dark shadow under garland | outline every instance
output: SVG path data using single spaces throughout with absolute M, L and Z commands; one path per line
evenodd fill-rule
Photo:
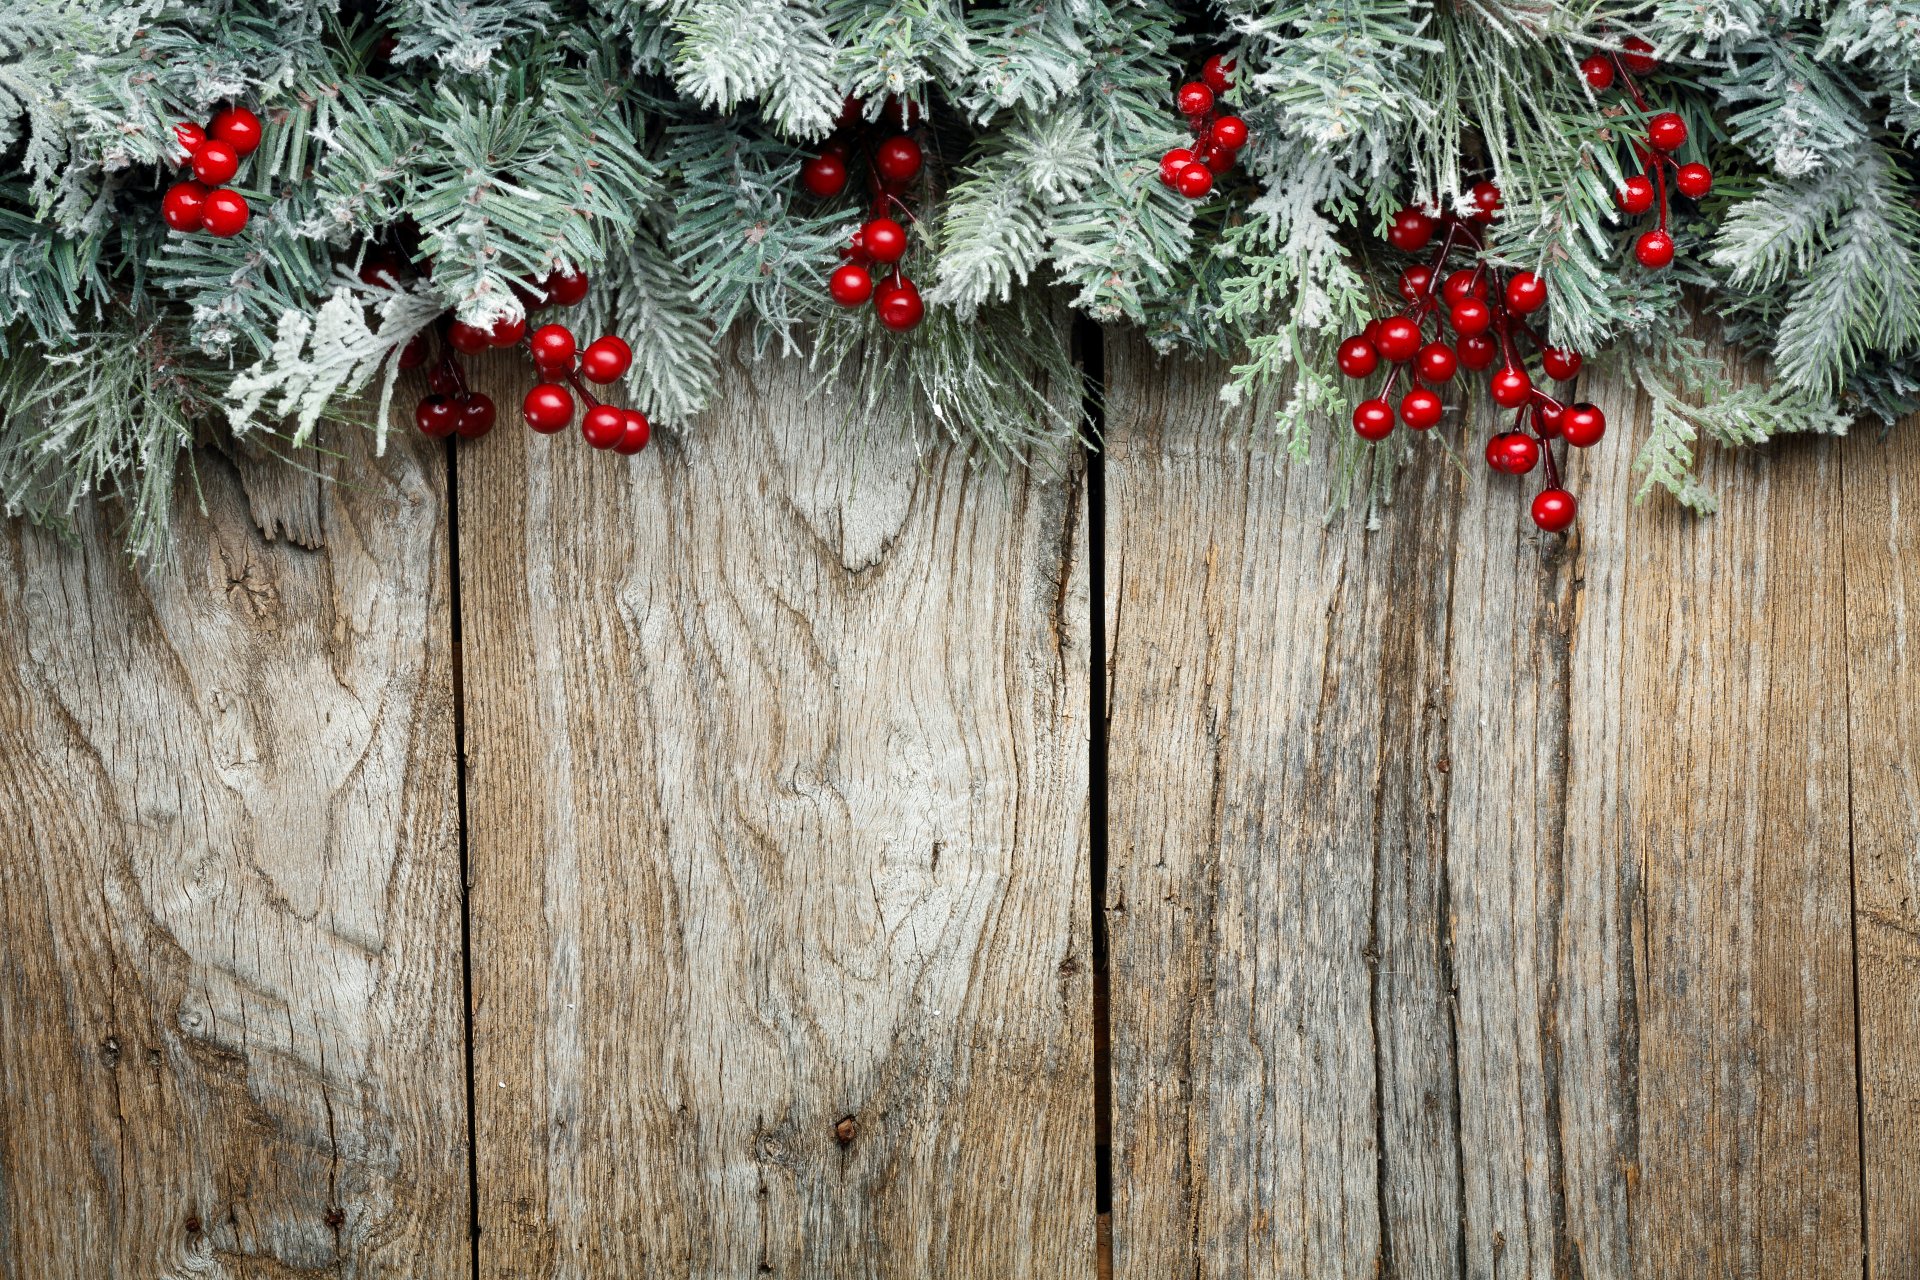
M 528 345 L 528 414 L 545 430 L 604 372 L 619 408 L 581 416 L 588 445 L 629 452 L 645 446 L 641 423 L 680 427 L 711 395 L 717 334 L 745 322 L 756 353 L 810 353 L 823 374 L 853 370 L 862 413 L 909 395 L 931 410 L 913 417 L 1008 462 L 1070 448 L 1083 425 L 1057 389 L 1075 378 L 1058 307 L 1141 329 L 1162 349 L 1210 352 L 1233 362 L 1228 398 L 1252 397 L 1300 455 L 1313 430 L 1339 431 L 1349 490 L 1443 456 L 1414 442 L 1463 418 L 1460 374 L 1491 343 L 1490 393 L 1518 417 L 1486 452 L 1496 470 L 1529 472 L 1559 438 L 1597 438 L 1605 415 L 1539 386 L 1598 358 L 1623 361 L 1653 403 L 1654 429 L 1635 460 L 1643 484 L 1710 511 L 1692 467 L 1701 440 L 1734 446 L 1907 413 L 1920 393 L 1920 223 L 1909 143 L 1920 124 L 1920 2 L 1625 4 L 1057 0 L 965 7 L 953 0 L 416 0 L 342 5 L 335 0 L 13 0 L 0 8 L 0 487 L 8 511 L 58 523 L 89 493 L 120 495 L 134 551 L 159 546 L 181 462 L 196 441 L 258 431 L 301 442 L 353 420 L 353 397 L 375 393 L 384 429 L 401 368 L 430 360 L 442 400 L 413 416 L 423 430 L 483 434 L 492 417 L 459 378 L 460 345 Z M 1774 371 L 1766 383 L 1735 386 L 1690 323 L 1702 308 Z M 604 337 L 561 370 L 555 327 Z M 585 276 L 593 287 L 564 314 L 550 284 Z M 1543 528 L 1571 523 L 1571 499 L 1534 507 Z

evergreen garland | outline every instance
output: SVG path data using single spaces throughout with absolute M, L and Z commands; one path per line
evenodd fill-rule
M 937 428 L 1016 461 L 1075 441 L 1083 423 L 1056 390 L 1075 378 L 1060 307 L 1233 362 L 1226 398 L 1251 398 L 1297 451 L 1351 406 L 1332 353 L 1391 297 L 1402 265 L 1381 234 L 1405 205 L 1471 213 L 1476 182 L 1497 181 L 1505 207 L 1486 237 L 1489 259 L 1546 281 L 1548 340 L 1623 360 L 1653 400 L 1655 426 L 1636 463 L 1648 489 L 1711 509 L 1692 464 L 1700 440 L 1744 446 L 1787 431 L 1839 431 L 1864 414 L 1890 421 L 1920 404 L 1920 209 L 1910 142 L 1920 127 L 1920 0 L 1698 0 L 1624 4 L 1601 0 L 1032 0 L 964 6 L 952 0 L 8 0 L 0 6 L 0 493 L 9 512 L 57 523 L 90 492 L 123 498 L 135 552 L 160 545 L 179 471 L 195 443 L 224 433 L 278 432 L 301 444 L 371 387 L 385 412 L 408 344 L 447 312 L 482 328 L 523 314 L 526 282 L 573 269 L 594 277 L 593 322 L 633 344 L 624 395 L 661 423 L 679 425 L 708 403 L 717 335 L 744 321 L 757 351 L 810 352 L 820 370 L 855 368 L 864 405 L 911 393 Z M 797 178 L 854 97 L 866 120 L 918 118 L 928 163 L 916 184 L 910 268 L 925 290 L 926 323 L 903 335 L 831 302 L 826 281 L 859 218 L 851 202 L 813 199 Z M 1613 202 L 1649 124 L 1645 113 L 1589 88 L 1580 60 L 1641 39 L 1662 59 L 1648 86 L 1689 126 L 1685 157 L 1713 167 L 1713 194 L 1674 205 L 1675 267 L 1656 273 L 1633 264 L 1634 229 Z M 232 238 L 169 233 L 160 206 L 178 156 L 175 129 L 230 104 L 258 112 L 265 137 L 234 183 L 254 215 Z M 1172 92 L 1213 52 L 1237 67 L 1229 101 L 1252 138 L 1213 199 L 1188 201 L 1159 181 L 1159 157 L 1188 140 Z M 1770 386 L 1736 388 L 1688 330 L 1689 298 L 1774 369 Z M 1352 475 L 1403 456 L 1342 435 Z M 362 269 L 398 244 L 422 270 L 401 280 Z

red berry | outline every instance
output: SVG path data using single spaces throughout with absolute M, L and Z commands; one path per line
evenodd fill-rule
M 1650 269 L 1660 269 L 1670 265 L 1675 255 L 1675 246 L 1671 236 L 1663 230 L 1656 229 L 1647 232 L 1638 238 L 1635 247 L 1635 256 L 1642 265 Z
M 1342 373 L 1350 379 L 1362 379 L 1373 373 L 1378 365 L 1379 356 L 1373 344 L 1366 337 L 1354 336 L 1343 341 L 1338 350 L 1337 363 Z
M 1417 301 L 1426 295 L 1430 288 L 1433 276 L 1432 269 L 1425 265 L 1415 265 L 1403 271 L 1399 279 L 1399 292 L 1409 302 Z
M 162 204 L 163 218 L 169 227 L 179 232 L 193 232 L 201 229 L 208 189 L 197 181 L 184 181 L 172 185 L 165 193 Z
M 1604 435 L 1606 428 L 1606 420 L 1603 412 L 1592 403 L 1582 402 L 1567 407 L 1562 420 L 1564 435 L 1570 445 L 1581 448 L 1588 448 L 1597 443 Z
M 1415 387 L 1403 397 L 1399 406 L 1400 418 L 1412 430 L 1427 430 L 1440 421 L 1444 407 L 1440 395 L 1425 387 Z
M 1653 117 L 1648 123 L 1648 142 L 1659 151 L 1670 153 L 1680 148 L 1687 140 L 1688 130 L 1684 121 L 1677 113 L 1663 112 Z
M 632 352 L 628 343 L 618 336 L 607 334 L 587 346 L 580 356 L 580 372 L 583 377 L 598 384 L 610 383 L 627 372 L 632 362 Z
M 845 160 L 839 156 L 831 153 L 823 153 L 810 158 L 802 164 L 800 174 L 803 185 L 816 197 L 827 198 L 838 196 L 846 187 L 849 174 Z
M 911 282 L 896 276 L 877 292 L 875 300 L 876 310 L 883 326 L 897 332 L 908 331 L 917 326 L 924 317 L 924 305 L 918 290 Z
M 367 254 L 357 274 L 362 283 L 373 287 L 390 289 L 399 287 L 399 275 L 400 265 L 394 255 L 376 251 Z
M 1369 342 L 1377 345 L 1380 328 L 1383 320 L 1376 318 L 1369 321 L 1363 330 L 1362 335 Z
M 1371 441 L 1379 441 L 1391 434 L 1394 424 L 1394 415 L 1392 409 L 1384 399 L 1374 398 L 1362 402 L 1353 410 L 1352 423 L 1355 431 L 1364 439 Z
M 454 397 L 460 393 L 460 378 L 450 361 L 444 360 L 430 371 L 427 378 L 430 391 L 434 394 L 447 397 Z
M 433 438 L 443 438 L 453 433 L 457 427 L 459 419 L 459 410 L 453 401 L 436 393 L 420 401 L 415 410 L 415 424 L 422 433 Z
M 214 139 L 209 139 L 194 152 L 191 164 L 195 179 L 210 187 L 221 185 L 233 178 L 237 172 L 240 157 L 237 151 L 227 143 Z
M 456 321 L 450 327 L 447 334 L 447 340 L 454 349 L 464 354 L 472 355 L 477 354 L 491 346 L 490 332 L 464 322 Z
M 262 142 L 262 125 L 259 117 L 246 108 L 230 107 L 219 112 L 211 120 L 208 132 L 214 137 L 229 145 L 242 157 L 252 154 Z
M 1418 367 L 1421 378 L 1432 383 L 1442 383 L 1450 381 L 1457 373 L 1458 357 L 1454 349 L 1443 342 L 1432 342 L 1423 347 L 1418 354 Z
M 1470 337 L 1484 334 L 1490 326 L 1492 319 L 1491 310 L 1486 303 L 1478 299 L 1469 297 L 1453 305 L 1449 313 L 1450 324 L 1461 336 Z
M 1563 406 L 1550 400 L 1535 403 L 1530 417 L 1536 433 L 1543 439 L 1554 439 L 1561 435 L 1565 411 Z
M 399 358 L 399 369 L 410 370 L 419 367 L 425 360 L 430 350 L 426 333 L 416 333 L 401 351 Z
M 210 192 L 206 197 L 202 212 L 203 228 L 210 234 L 224 238 L 234 236 L 246 226 L 251 213 L 245 199 L 236 192 L 223 188 Z
M 849 262 L 839 267 L 831 274 L 829 282 L 829 292 L 834 301 L 842 307 L 856 307 L 866 302 L 873 292 L 873 282 L 871 274 L 863 265 Z
M 1235 70 L 1237 63 L 1233 60 L 1223 60 L 1221 55 L 1215 54 L 1208 57 L 1204 62 L 1201 75 L 1202 81 L 1216 94 L 1224 93 L 1231 88 L 1231 73 Z
M 1538 462 L 1540 446 L 1531 438 L 1520 431 L 1498 433 L 1488 441 L 1486 459 L 1491 468 L 1501 473 L 1518 475 L 1529 473 Z
M 582 418 L 581 429 L 582 435 L 591 446 L 597 449 L 610 449 L 620 441 L 625 429 L 624 410 L 611 405 L 599 404 L 590 407 Z
M 191 159 L 194 154 L 207 140 L 207 132 L 197 123 L 186 122 L 174 125 L 174 134 L 179 147 L 178 160 L 184 162 Z
M 632 455 L 644 449 L 650 440 L 650 421 L 644 413 L 630 409 L 623 411 L 623 430 L 620 440 L 612 447 L 617 454 Z
M 527 323 L 523 316 L 511 316 L 497 321 L 488 332 L 489 343 L 494 347 L 501 348 L 515 346 L 526 333 Z
M 1166 152 L 1160 164 L 1160 174 L 1162 182 L 1168 187 L 1177 189 L 1177 181 L 1180 171 L 1196 160 L 1192 150 L 1181 147 L 1176 147 Z
M 864 118 L 863 104 L 858 97 L 849 95 L 844 100 L 837 124 L 839 128 L 849 128 L 861 123 Z
M 1179 171 L 1176 180 L 1176 189 L 1184 196 L 1190 199 L 1202 199 L 1212 191 L 1214 175 L 1204 163 L 1191 163 Z
M 1676 173 L 1675 182 L 1680 193 L 1692 199 L 1701 199 L 1711 192 L 1713 175 L 1706 165 L 1695 162 L 1681 166 Z
M 896 185 L 910 182 L 919 172 L 922 165 L 922 152 L 920 146 L 910 137 L 896 136 L 882 141 L 874 152 L 873 166 L 883 181 Z
M 584 272 L 557 271 L 548 275 L 543 282 L 543 291 L 551 303 L 563 306 L 572 306 L 583 300 L 589 290 L 590 280 Z
M 1532 394 L 1532 383 L 1525 371 L 1516 365 L 1508 364 L 1495 372 L 1489 385 L 1492 398 L 1499 405 L 1505 408 L 1516 408 L 1526 403 Z
M 1652 72 L 1657 65 L 1656 59 L 1651 56 L 1654 46 L 1638 36 L 1629 38 L 1623 42 L 1623 51 L 1620 56 L 1622 62 L 1628 70 L 1637 75 L 1643 75 Z
M 1541 355 L 1543 371 L 1551 378 L 1558 381 L 1569 381 L 1577 376 L 1583 364 L 1583 358 L 1579 353 L 1565 348 L 1550 347 L 1543 350 Z
M 880 216 L 869 221 L 860 229 L 861 242 L 865 252 L 876 262 L 886 264 L 898 262 L 905 254 L 907 247 L 907 232 L 895 219 Z
M 1604 55 L 1596 54 L 1587 58 L 1580 63 L 1580 70 L 1588 85 L 1596 92 L 1608 90 L 1613 84 L 1615 79 L 1615 69 L 1611 60 Z
M 544 434 L 552 434 L 563 430 L 572 419 L 575 407 L 572 395 L 566 387 L 551 382 L 537 385 L 528 392 L 523 401 L 523 418 L 531 429 Z
M 458 402 L 458 420 L 456 429 L 461 438 L 476 439 L 487 434 L 494 427 L 497 417 L 496 406 L 490 397 L 480 392 L 470 392 Z
M 1421 333 L 1419 327 L 1407 316 L 1392 316 L 1382 320 L 1375 345 L 1381 356 L 1394 363 L 1402 363 L 1414 358 L 1421 346 Z
M 1533 522 L 1545 532 L 1562 532 L 1574 522 L 1577 506 L 1572 494 L 1563 489 L 1549 488 L 1541 492 L 1533 501 L 1531 511 Z
M 1461 366 L 1471 371 L 1479 372 L 1491 366 L 1498 353 L 1498 346 L 1491 338 L 1477 334 L 1462 336 L 1455 345 Z
M 1203 116 L 1213 108 L 1215 101 L 1215 92 L 1204 83 L 1198 82 L 1189 82 L 1179 89 L 1176 96 L 1177 108 L 1182 115 L 1188 117 Z
M 1655 195 L 1652 183 L 1645 175 L 1635 175 L 1627 179 L 1615 194 L 1616 202 L 1623 211 L 1630 214 L 1644 214 L 1653 206 Z
M 1490 181 L 1483 181 L 1474 185 L 1470 192 L 1475 205 L 1475 211 L 1472 216 L 1472 220 L 1483 225 L 1492 223 L 1503 208 L 1502 192 L 1498 185 Z
M 1538 310 L 1547 303 L 1547 292 L 1545 283 L 1533 272 L 1524 270 L 1514 274 L 1508 281 L 1505 291 L 1505 300 L 1508 309 L 1517 314 L 1529 314 Z
M 1245 145 L 1248 137 L 1247 125 L 1241 118 L 1231 115 L 1225 115 L 1216 119 L 1211 127 L 1209 139 L 1213 144 L 1231 151 L 1236 151 Z
M 1217 175 L 1226 173 L 1234 167 L 1236 160 L 1236 153 L 1232 150 L 1210 143 L 1201 148 L 1197 158 L 1212 172 Z
M 1401 210 L 1394 215 L 1387 232 L 1387 238 L 1397 248 L 1405 252 L 1417 252 L 1429 243 L 1434 231 L 1434 221 L 1418 210 L 1410 207 Z
M 879 119 L 881 123 L 896 122 L 903 128 L 908 128 L 918 123 L 922 113 L 920 103 L 913 99 L 904 99 L 890 95 L 883 104 Z
M 1447 303 L 1454 304 L 1471 297 L 1483 301 L 1487 299 L 1489 291 L 1485 274 L 1477 271 L 1462 269 L 1451 273 L 1444 282 L 1442 296 Z
M 534 331 L 531 340 L 531 349 L 536 365 L 543 374 L 558 375 L 571 368 L 576 350 L 576 340 L 570 330 L 560 324 L 547 324 Z

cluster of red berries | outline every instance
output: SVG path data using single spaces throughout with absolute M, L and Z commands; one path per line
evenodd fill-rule
M 174 183 L 163 195 L 162 214 L 170 229 L 186 233 L 205 231 L 217 237 L 232 237 L 245 227 L 251 214 L 246 199 L 223 185 L 235 177 L 241 161 L 255 151 L 262 142 L 262 123 L 254 113 L 242 107 L 228 107 L 217 113 L 205 128 L 190 122 L 176 124 L 174 131 L 179 144 L 178 163 L 190 166 L 194 178 Z
M 836 198 L 847 189 L 854 164 L 866 164 L 868 193 L 872 201 L 869 219 L 856 229 L 840 255 L 846 260 L 830 274 L 830 297 L 843 308 L 856 308 L 871 301 L 881 324 L 898 333 L 914 329 L 924 319 L 925 307 L 918 289 L 899 266 L 908 249 L 908 232 L 896 212 L 910 224 L 915 219 L 901 198 L 923 167 L 922 147 L 908 132 L 868 126 L 857 98 L 845 102 L 837 131 L 820 152 L 802 164 L 800 179 L 811 194 L 822 199 Z M 881 119 L 897 119 L 908 130 L 918 121 L 918 105 L 889 99 Z M 884 276 L 876 283 L 876 271 Z
M 528 320 L 520 315 L 501 320 L 487 329 L 443 317 L 435 330 L 440 338 L 440 358 L 428 375 L 429 393 L 415 408 L 415 423 L 424 434 L 439 439 L 455 434 L 468 439 L 484 436 L 496 422 L 497 409 L 490 397 L 469 387 L 457 355 L 474 355 L 489 349 L 515 347 L 525 342 L 542 381 L 526 394 L 522 406 L 523 419 L 535 431 L 550 435 L 566 429 L 576 414 L 575 390 L 588 406 L 582 420 L 582 435 L 592 447 L 633 455 L 645 447 L 650 440 L 650 422 L 644 413 L 599 402 L 585 383 L 608 384 L 625 374 L 633 362 L 631 347 L 619 336 L 605 335 L 579 349 L 573 332 L 558 323 L 548 323 L 528 334 Z M 585 273 L 555 272 L 533 287 L 517 287 L 516 294 L 529 311 L 545 304 L 571 307 L 584 299 L 591 285 Z M 411 369 L 426 363 L 429 345 L 427 333 L 417 334 L 400 355 L 400 367 Z M 362 268 L 370 283 L 387 283 L 395 279 L 385 261 Z
M 1216 177 L 1231 170 L 1248 138 L 1247 124 L 1239 116 L 1217 112 L 1218 99 L 1232 87 L 1231 75 L 1236 64 L 1215 53 L 1204 62 L 1200 80 L 1182 85 L 1176 92 L 1176 104 L 1196 139 L 1191 147 L 1177 147 L 1167 151 L 1160 161 L 1160 177 L 1163 184 L 1192 200 L 1203 199 L 1212 192 Z
M 1621 211 L 1638 216 L 1658 207 L 1658 225 L 1636 239 L 1634 256 L 1645 267 L 1658 270 L 1667 267 L 1675 256 L 1675 245 L 1669 230 L 1668 173 L 1671 169 L 1673 186 L 1684 196 L 1699 200 L 1711 191 L 1714 175 L 1701 163 L 1678 164 L 1671 155 L 1685 144 L 1689 135 L 1685 121 L 1676 112 L 1664 111 L 1650 115 L 1645 143 L 1633 141 L 1633 149 L 1643 172 L 1627 179 L 1614 195 Z M 1622 52 L 1595 53 L 1580 64 L 1582 76 L 1595 92 L 1606 91 L 1618 83 L 1625 88 L 1637 109 L 1644 114 L 1651 110 L 1635 78 L 1657 68 L 1650 44 L 1635 36 L 1623 42 Z
M 1422 252 L 1440 235 L 1439 248 L 1428 261 L 1406 267 L 1398 282 L 1405 305 L 1394 315 L 1372 321 L 1364 334 L 1345 339 L 1336 359 L 1343 374 L 1355 380 L 1370 378 L 1384 362 L 1390 367 L 1378 392 L 1354 408 L 1353 429 L 1365 440 L 1382 441 L 1394 430 L 1396 414 L 1392 398 L 1404 380 L 1406 389 L 1397 403 L 1399 422 L 1421 432 L 1438 424 L 1446 408 L 1438 389 L 1452 382 L 1460 369 L 1476 372 L 1492 369 L 1488 388 L 1496 405 L 1516 411 L 1513 427 L 1489 440 L 1485 457 L 1495 472 L 1525 475 L 1544 459 L 1546 486 L 1532 503 L 1532 519 L 1543 530 L 1559 533 L 1573 524 L 1576 500 L 1562 485 L 1550 442 L 1560 438 L 1581 449 L 1599 442 L 1607 428 L 1603 412 L 1589 403 L 1564 403 L 1534 384 L 1519 342 L 1524 339 L 1536 352 L 1541 373 L 1555 381 L 1570 381 L 1584 363 L 1579 353 L 1551 346 L 1527 318 L 1547 305 L 1547 285 L 1532 271 L 1505 272 L 1482 259 L 1482 229 L 1498 217 L 1502 201 L 1497 185 L 1481 181 L 1471 192 L 1475 211 L 1468 217 L 1433 216 L 1412 207 L 1396 213 L 1387 233 L 1391 244 L 1410 255 Z M 1448 271 L 1449 259 L 1458 250 L 1469 258 L 1472 265 Z M 1455 341 L 1444 341 L 1439 323 L 1443 315 Z

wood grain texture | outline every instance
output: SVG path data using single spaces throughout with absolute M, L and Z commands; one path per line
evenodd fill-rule
M 947 447 L 916 456 L 891 427 L 858 442 L 803 367 L 776 363 L 747 372 L 731 356 L 718 411 L 631 461 L 517 430 L 461 455 L 460 493 L 482 1272 L 486 1276 L 1090 1277 L 1094 1268 L 1088 851 L 1086 530 L 1081 478 L 980 472 Z
M 1110 360 L 1107 638 L 1112 774 L 1108 923 L 1112 938 L 1115 1276 L 1857 1276 L 1861 1227 L 1848 879 L 1848 740 L 1838 448 L 1790 443 L 1706 468 L 1727 506 L 1704 523 L 1661 501 L 1630 505 L 1631 428 L 1569 466 L 1584 507 L 1576 539 L 1541 538 L 1526 521 L 1527 485 L 1453 470 L 1427 447 L 1390 508 L 1325 524 L 1333 467 L 1286 468 L 1273 444 L 1218 410 L 1219 371 L 1157 363 L 1124 337 Z M 1920 985 L 1888 963 L 1885 1026 L 1896 1036 Z M 1592 386 L 1619 422 L 1646 421 L 1646 408 L 1621 384 Z
M 125 562 L 111 510 L 85 509 L 74 546 L 13 524 L 0 539 L 0 971 L 0 1274 L 9 1277 L 453 1278 L 468 1272 L 459 871 L 448 628 L 450 615 L 441 451 L 403 442 L 379 462 L 351 432 L 338 461 L 310 460 L 351 480 L 332 485 L 284 467 L 200 455 L 201 514 L 184 482 L 171 557 L 141 574 Z

